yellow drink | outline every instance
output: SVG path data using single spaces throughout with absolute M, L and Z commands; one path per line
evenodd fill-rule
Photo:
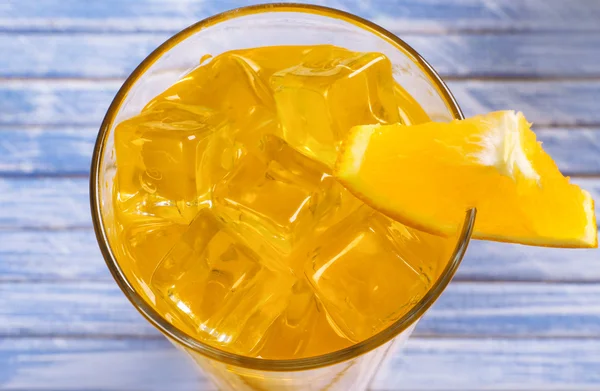
M 455 238 L 434 237 L 393 221 L 364 205 L 330 176 L 340 141 L 351 126 L 381 123 L 420 123 L 430 120 L 422 109 L 394 80 L 390 61 L 380 53 L 358 53 L 326 45 L 265 47 L 224 53 L 201 65 L 151 101 L 140 114 L 120 123 L 115 130 L 116 174 L 114 196 L 120 263 L 131 276 L 136 288 L 170 322 L 201 341 L 241 355 L 271 359 L 288 359 L 314 356 L 335 351 L 371 337 L 401 317 L 420 300 L 443 269 L 454 248 Z

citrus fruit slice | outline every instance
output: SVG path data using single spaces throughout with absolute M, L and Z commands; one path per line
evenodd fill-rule
M 477 208 L 477 216 L 473 234 L 474 238 L 553 247 L 597 247 L 597 231 L 593 200 L 588 192 L 569 182 L 569 178 L 563 176 L 549 155 L 545 153 L 522 113 L 511 111 L 501 111 L 445 124 L 432 122 L 414 126 L 396 125 L 369 125 L 353 127 L 341 149 L 334 172 L 339 181 L 359 198 L 376 209 L 405 224 L 432 233 L 445 235 L 455 232 L 462 223 L 467 209 Z

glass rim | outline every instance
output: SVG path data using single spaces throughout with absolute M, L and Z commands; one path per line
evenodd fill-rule
M 240 355 L 223 350 L 202 342 L 174 326 L 161 316 L 150 304 L 146 302 L 134 288 L 119 265 L 115 255 L 110 247 L 102 216 L 100 173 L 106 140 L 120 107 L 131 88 L 148 69 L 166 52 L 195 33 L 224 21 L 246 16 L 270 12 L 309 13 L 345 21 L 370 32 L 389 42 L 398 49 L 412 56 L 412 60 L 420 66 L 434 84 L 455 119 L 464 119 L 464 115 L 450 91 L 435 70 L 410 46 L 392 33 L 374 23 L 347 12 L 328 7 L 306 4 L 284 3 L 270 3 L 237 8 L 204 19 L 182 30 L 171 37 L 158 47 L 141 62 L 126 80 L 117 93 L 110 105 L 100 127 L 93 153 L 90 176 L 90 202 L 94 231 L 102 254 L 113 277 L 124 294 L 143 317 L 170 339 L 204 356 L 228 364 L 257 370 L 274 371 L 295 371 L 312 369 L 335 364 L 351 359 L 368 352 L 386 343 L 416 322 L 439 297 L 453 277 L 464 256 L 471 237 L 476 215 L 476 209 L 466 211 L 464 222 L 453 253 L 448 263 L 436 281 L 419 302 L 412 307 L 407 313 L 385 329 L 365 340 L 340 350 L 312 357 L 292 359 L 265 359 Z

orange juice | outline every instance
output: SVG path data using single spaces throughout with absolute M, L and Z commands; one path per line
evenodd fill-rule
M 139 114 L 120 123 L 115 130 L 116 178 L 113 192 L 121 266 L 136 278 L 132 281 L 163 317 L 198 340 L 240 355 L 270 359 L 286 359 L 308 357 L 335 351 L 371 337 L 401 317 L 424 296 L 451 256 L 455 241 L 414 230 L 379 214 L 350 194 L 331 175 L 341 139 L 354 125 L 399 123 L 414 124 L 429 121 L 426 113 L 394 79 L 390 61 L 381 53 L 359 53 L 336 47 L 324 45 L 264 47 L 227 52 L 206 61 L 151 101 Z

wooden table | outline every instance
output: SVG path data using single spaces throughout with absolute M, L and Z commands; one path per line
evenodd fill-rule
M 0 390 L 166 391 L 211 389 L 209 383 L 129 305 L 108 273 L 92 233 L 88 203 L 88 175 L 91 152 L 101 117 L 122 81 L 150 51 L 176 31 L 211 14 L 252 2 L 241 0 L 200 1 L 118 0 L 95 1 L 59 0 L 3 0 L 0 9 Z M 404 353 L 381 371 L 371 387 L 376 390 L 600 390 L 600 250 L 557 250 L 474 242 L 454 282 L 422 321 Z M 384 25 L 416 48 L 441 73 L 467 115 L 508 108 L 522 110 L 535 124 L 536 132 L 561 169 L 600 200 L 600 0 L 325 0 L 317 3 L 343 8 Z

